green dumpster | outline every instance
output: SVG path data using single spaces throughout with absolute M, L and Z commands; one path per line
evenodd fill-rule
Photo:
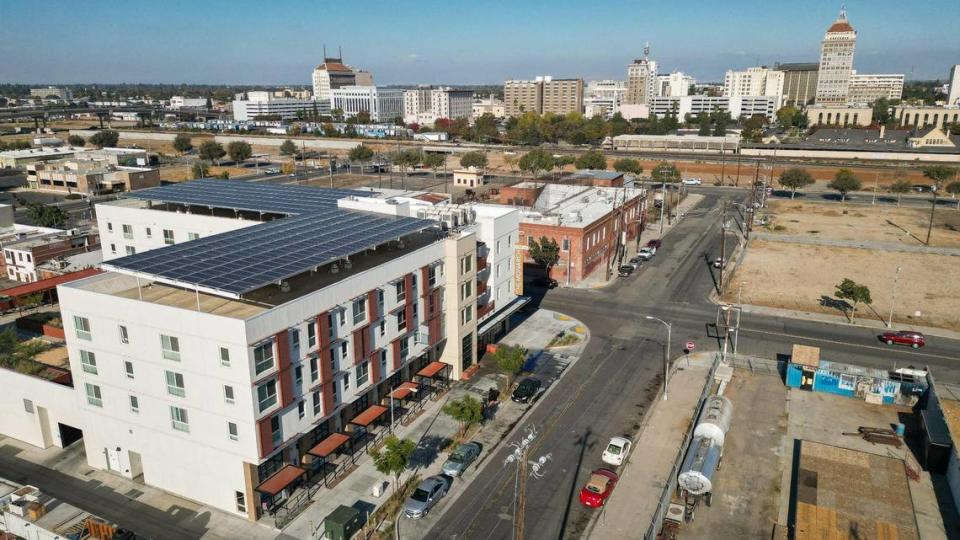
M 324 520 L 324 528 L 327 540 L 349 540 L 353 535 L 357 531 L 361 528 L 361 512 L 355 508 L 347 506 L 341 505 L 327 516 Z

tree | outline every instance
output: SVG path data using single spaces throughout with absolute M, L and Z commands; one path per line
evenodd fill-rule
M 643 167 L 638 160 L 630 158 L 620 158 L 614 162 L 613 167 L 617 172 L 626 173 L 630 173 L 635 175 L 639 175 L 643 173 Z
M 891 119 L 890 109 L 890 105 L 887 98 L 878 98 L 872 105 L 872 115 L 873 119 L 877 124 L 882 125 L 889 123 Z
M 743 130 L 741 136 L 745 139 L 754 142 L 761 142 L 763 133 L 763 128 L 767 121 L 765 115 L 755 114 L 743 122 Z
M 228 144 L 227 148 L 227 152 L 234 163 L 239 163 L 249 159 L 252 155 L 252 149 L 250 144 L 244 141 L 233 141 Z
M 396 435 L 390 434 L 384 440 L 382 448 L 369 450 L 370 455 L 373 460 L 376 470 L 382 474 L 394 476 L 394 493 L 396 493 L 398 488 L 400 475 L 406 470 L 409 465 L 412 456 L 416 448 L 416 443 L 408 439 L 399 439 Z
M 483 419 L 481 401 L 466 393 L 462 398 L 450 401 L 442 407 L 442 412 L 446 414 L 458 422 L 459 426 L 459 434 L 462 438 L 470 426 L 479 422 Z
M 778 123 L 782 128 L 788 128 L 794 125 L 795 119 L 799 112 L 794 106 L 785 106 L 776 111 L 776 115 Z
M 508 166 L 508 170 L 513 173 L 518 164 L 519 158 L 515 153 L 508 153 L 503 156 L 504 163 Z
M 223 179 L 228 179 L 230 178 L 230 174 L 228 170 L 222 170 L 217 176 L 218 178 Z
M 953 181 L 946 186 L 945 190 L 953 196 L 957 201 L 957 209 L 960 210 L 960 193 L 960 181 Z
M 603 153 L 596 151 L 588 151 L 581 155 L 576 159 L 575 164 L 578 169 L 606 170 L 607 164 L 607 160 Z
M 714 136 L 724 136 L 726 133 L 726 128 L 730 118 L 729 112 L 724 111 L 718 111 L 713 114 L 714 128 L 713 133 Z
M 371 114 L 367 111 L 363 110 L 358 112 L 356 116 L 356 122 L 359 124 L 369 124 L 371 121 Z
M 26 203 L 27 213 L 34 225 L 41 227 L 58 228 L 64 226 L 67 222 L 69 217 L 67 213 L 58 206 L 41 204 L 42 203 Z
M 112 130 L 102 130 L 104 131 L 99 131 L 89 138 L 89 142 L 99 148 L 110 147 L 116 147 L 119 139 L 119 132 Z
M 478 169 L 484 169 L 488 164 L 488 157 L 483 153 L 478 151 L 476 152 L 470 152 L 463 155 L 460 159 L 460 166 L 465 168 L 470 167 L 474 167 Z
M 212 140 L 207 140 L 200 144 L 198 153 L 200 158 L 212 162 L 216 161 L 226 155 L 226 152 L 222 146 L 222 145 Z
M 542 235 L 539 240 L 531 238 L 529 248 L 530 255 L 535 263 L 543 267 L 548 275 L 552 266 L 556 264 L 559 259 L 559 248 L 556 240 Z
M 912 192 L 912 185 L 909 181 L 902 177 L 904 172 L 898 170 L 895 174 L 895 176 L 901 176 L 900 178 L 896 178 L 889 188 L 890 192 L 897 194 L 897 205 L 900 206 L 902 194 Z
M 929 245 L 934 220 L 938 194 L 942 188 L 944 183 L 950 178 L 956 176 L 957 169 L 943 165 L 934 165 L 923 168 L 923 176 L 933 181 L 934 185 L 931 212 L 925 244 Z
M 562 172 L 566 166 L 575 164 L 576 160 L 575 156 L 569 155 L 562 155 L 554 159 L 554 167 L 558 169 L 558 173 Z
M 522 171 L 530 173 L 535 179 L 540 172 L 550 170 L 554 164 L 554 159 L 550 153 L 542 149 L 536 149 L 525 154 L 519 161 L 519 167 Z
M 697 115 L 698 133 L 699 136 L 709 136 L 711 133 L 711 123 L 709 114 L 702 112 Z
M 508 378 L 508 389 L 512 384 L 513 380 L 522 368 L 526 361 L 527 354 L 527 350 L 521 346 L 517 345 L 499 345 L 494 356 L 498 367 Z
M 197 161 L 193 166 L 191 170 L 193 179 L 201 179 L 209 176 L 209 170 L 210 168 L 208 164 L 202 161 Z
M 781 173 L 779 180 L 780 185 L 791 190 L 791 199 L 794 199 L 796 191 L 814 183 L 813 177 L 804 168 L 789 168 Z
M 373 158 L 375 152 L 370 148 L 363 145 L 359 145 L 350 150 L 349 155 L 349 159 L 352 161 L 356 161 L 362 163 L 369 160 Z
M 81 147 L 86 146 L 86 140 L 82 136 L 76 135 L 70 135 L 67 140 L 67 141 L 70 146 Z
M 173 148 L 178 152 L 182 154 L 189 151 L 193 148 L 192 142 L 192 138 L 189 134 L 181 133 L 177 134 L 172 144 Z
M 288 156 L 293 155 L 297 153 L 297 148 L 294 142 L 288 139 L 281 144 L 279 148 L 281 154 Z
M 445 165 L 446 159 L 443 154 L 435 153 L 428 153 L 423 156 L 422 161 L 424 165 L 432 170 L 435 178 L 437 175 L 437 171 Z
M 673 163 L 665 162 L 661 162 L 655 166 L 651 173 L 651 177 L 654 182 L 662 183 L 675 183 L 680 181 L 681 177 L 680 171 Z
M 826 186 L 836 191 L 841 194 L 843 204 L 847 196 L 850 192 L 862 189 L 862 183 L 850 169 L 842 168 L 837 171 L 833 180 Z
M 836 286 L 835 296 L 842 300 L 848 300 L 853 302 L 853 304 L 850 316 L 850 321 L 854 322 L 856 310 L 859 303 L 872 304 L 872 298 L 868 286 L 858 284 L 849 278 L 844 278 L 840 284 Z

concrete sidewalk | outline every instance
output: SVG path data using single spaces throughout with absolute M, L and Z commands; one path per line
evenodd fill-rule
M 688 362 L 681 358 L 674 361 L 675 373 L 671 376 L 667 401 L 663 401 L 660 395 L 645 419 L 645 424 L 634 443 L 634 447 L 625 466 L 619 471 L 620 479 L 613 493 L 600 513 L 589 533 L 589 537 L 597 539 L 624 538 L 642 538 L 654 518 L 663 488 L 667 485 L 672 468 L 689 425 L 693 420 L 697 405 L 716 353 L 705 352 L 690 355 Z
M 422 414 L 405 427 L 398 424 L 395 434 L 399 437 L 417 441 L 417 447 L 409 469 L 400 479 L 401 485 L 414 474 L 423 478 L 440 473 L 446 454 L 440 450 L 455 438 L 459 427 L 456 421 L 441 412 L 444 404 L 470 393 L 482 401 L 490 387 L 498 387 L 502 375 L 495 370 L 483 370 L 468 381 L 454 384 L 448 392 L 435 401 L 425 403 Z M 317 538 L 322 534 L 323 519 L 340 505 L 362 507 L 371 512 L 386 502 L 393 489 L 393 480 L 377 472 L 370 457 L 365 454 L 358 457 L 356 468 L 332 488 L 320 488 L 313 496 L 313 502 L 283 530 L 284 535 L 300 539 Z M 578 358 L 587 340 L 587 335 L 577 345 L 560 349 L 545 349 L 551 340 L 559 333 L 579 328 L 585 330 L 578 321 L 548 310 L 538 310 L 509 333 L 501 342 L 522 345 L 537 359 L 534 371 L 547 385 L 564 372 L 567 366 Z M 502 396 L 494 418 L 486 422 L 471 439 L 484 445 L 480 461 L 486 458 L 526 412 L 529 407 L 511 402 L 508 396 Z M 405 520 L 400 527 L 405 538 L 419 538 L 420 528 L 425 533 L 437 517 L 442 514 L 442 507 L 451 504 L 466 483 L 475 476 L 478 465 L 474 465 L 465 475 L 455 481 L 451 491 L 431 512 L 430 516 L 417 521 Z M 371 491 L 374 485 L 385 480 L 391 484 L 383 495 L 374 498 Z

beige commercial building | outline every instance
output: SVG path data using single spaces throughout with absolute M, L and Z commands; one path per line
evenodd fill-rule
M 532 80 L 509 80 L 505 82 L 504 91 L 505 113 L 507 117 L 514 117 L 519 116 L 526 112 L 562 114 L 573 112 L 582 112 L 583 104 L 583 79 L 554 79 L 550 76 L 539 76 Z
M 809 126 L 829 126 L 850 127 L 857 126 L 864 127 L 869 126 L 872 122 L 872 108 L 868 107 L 824 106 L 818 104 L 808 107 L 806 111 Z
M 894 114 L 898 125 L 903 126 L 914 126 L 918 127 L 933 126 L 942 128 L 947 124 L 960 124 L 960 106 L 945 107 L 927 106 L 912 106 L 911 105 L 895 107 Z
M 879 99 L 884 98 L 888 100 L 901 100 L 905 76 L 901 74 L 859 74 L 855 73 L 851 75 L 848 90 L 848 104 L 871 104 Z
M 845 8 L 829 28 L 821 44 L 821 53 L 816 94 L 816 103 L 822 105 L 842 105 L 847 103 L 856 39 L 856 32 L 846 18 Z
M 656 95 L 657 75 L 657 65 L 656 61 L 652 61 L 646 57 L 634 60 L 627 68 L 627 72 L 626 91 L 624 97 L 623 103 L 628 105 L 639 104 L 649 104 L 651 98 Z
M 785 63 L 776 65 L 775 69 L 783 73 L 783 93 L 785 97 L 785 104 L 801 107 L 814 102 L 817 86 L 819 65 L 815 63 Z
M 27 166 L 28 185 L 31 189 L 69 193 L 78 193 L 88 195 L 97 195 L 131 191 L 160 185 L 160 174 L 158 168 L 120 166 L 109 163 L 104 160 L 80 160 L 74 159 L 49 162 L 39 162 Z

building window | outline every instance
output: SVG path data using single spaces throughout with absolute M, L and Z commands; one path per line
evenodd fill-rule
M 428 269 L 428 287 L 434 287 L 437 282 L 437 268 L 434 266 L 430 266 Z
M 379 324 L 379 333 L 380 337 L 384 337 L 385 333 L 385 321 L 381 320 Z
M 273 342 L 271 340 L 254 347 L 255 374 L 258 375 L 273 368 L 275 363 L 274 361 Z
M 320 391 L 314 391 L 312 394 L 312 408 L 314 416 L 319 415 L 321 411 Z
M 468 306 L 461 310 L 461 326 L 466 324 L 472 321 L 473 317 L 472 306 Z
M 232 405 L 235 401 L 234 391 L 232 386 L 224 385 L 223 389 L 225 402 Z
M 472 281 L 468 280 L 461 284 L 461 300 L 465 300 L 472 296 Z
M 356 376 L 357 386 L 360 387 L 369 382 L 369 362 L 365 361 L 356 367 Z
M 472 255 L 467 255 L 461 259 L 461 275 L 470 272 L 472 269 Z
M 89 341 L 92 339 L 91 329 L 89 319 L 79 316 L 74 316 L 74 323 L 77 338 Z
M 173 230 L 165 229 L 163 231 L 164 245 L 172 245 L 175 243 L 174 232 Z
M 406 329 L 407 324 L 406 323 L 406 309 L 397 312 L 396 317 L 397 321 L 397 325 L 398 331 L 402 331 Z
M 257 386 L 257 391 L 259 412 L 263 412 L 274 406 L 277 402 L 277 387 L 275 378 L 268 381 Z
M 348 356 L 348 346 L 346 341 L 342 341 L 341 344 L 340 358 L 344 360 L 346 360 Z
M 145 230 L 146 238 L 150 239 L 151 237 L 152 239 L 152 231 L 150 227 L 146 227 Z
M 279 415 L 276 415 L 270 418 L 271 436 L 272 442 L 274 446 L 279 445 L 283 440 Z
M 129 395 L 129 403 L 131 412 L 135 413 L 139 413 L 139 402 L 137 396 Z
M 295 369 L 295 385 L 299 387 L 302 383 L 302 366 L 298 365 Z
M 352 306 L 353 320 L 353 324 L 359 324 L 363 322 L 366 318 L 366 313 L 365 309 L 366 305 L 366 298 L 362 297 L 361 298 L 353 300 Z
M 165 376 L 168 394 L 180 397 L 185 397 L 185 392 L 184 379 L 182 374 L 170 371 L 165 371 Z
M 80 350 L 80 356 L 82 368 L 84 372 L 96 375 L 98 373 L 95 354 L 93 352 L 82 350 Z
M 311 382 L 317 382 L 319 375 L 319 361 L 318 356 L 312 356 L 310 359 L 310 366 Z
M 466 335 L 462 340 L 462 368 L 465 369 L 469 367 L 473 364 L 473 333 Z
M 566 238 L 562 240 L 562 250 L 565 251 L 569 251 L 570 247 L 570 243 L 568 238 L 567 240 Z
M 173 428 L 180 431 L 189 432 L 189 424 L 187 410 L 183 408 L 172 406 L 170 406 L 170 414 Z
M 247 513 L 245 499 L 245 494 L 240 491 L 236 491 L 235 495 L 237 510 L 240 513 Z
M 127 224 L 123 224 L 122 227 L 122 234 L 124 239 L 133 239 L 133 230 L 132 226 Z
M 127 327 L 123 325 L 119 325 L 118 330 L 119 328 L 119 336 L 121 344 L 129 344 L 129 339 Z
M 239 437 L 238 436 L 238 431 L 237 424 L 233 422 L 227 422 L 228 432 L 228 436 L 230 440 L 237 441 Z M 240 503 L 238 498 L 238 510 Z M 241 492 L 236 492 L 239 493 Z
M 396 296 L 397 302 L 403 302 L 405 299 L 405 282 L 402 280 L 395 283 Z
M 309 322 L 307 325 L 308 347 L 312 349 L 317 345 L 316 324 L 313 322 Z
M 409 352 L 409 348 L 408 339 L 405 337 L 400 339 L 400 355 L 401 361 L 405 361 L 408 356 Z
M 127 378 L 132 379 L 134 379 L 134 369 L 133 365 L 131 361 L 124 361 L 125 373 Z
M 220 358 L 220 362 L 222 366 L 230 366 L 230 357 L 229 350 L 224 347 L 220 347 L 219 350 Z
M 113 243 L 111 243 L 110 246 L 110 250 L 111 254 L 116 254 L 117 252 L 116 245 Z
M 30 414 L 34 414 L 35 411 L 33 401 L 29 399 L 25 398 L 23 400 L 24 411 Z
M 107 222 L 107 228 L 109 232 L 113 232 L 113 227 L 112 222 Z
M 132 246 L 125 246 L 125 252 L 127 256 L 136 254 L 136 249 Z
M 499 255 L 501 252 L 501 240 L 497 240 L 496 243 L 496 249 L 495 253 Z
M 200 235 L 197 233 L 192 232 L 188 232 L 188 240 L 195 240 L 200 238 Z
M 302 400 L 298 402 L 298 419 L 303 419 L 305 415 L 305 401 Z
M 180 361 L 180 354 L 179 341 L 177 337 L 170 336 L 161 334 L 162 356 L 164 359 L 176 361 Z
M 350 373 L 348 372 L 344 374 L 343 381 L 343 387 L 345 391 L 349 389 L 350 387 Z
M 85 387 L 87 399 L 88 403 L 95 406 L 99 407 L 103 406 L 101 391 L 99 386 L 89 383 L 85 383 Z

